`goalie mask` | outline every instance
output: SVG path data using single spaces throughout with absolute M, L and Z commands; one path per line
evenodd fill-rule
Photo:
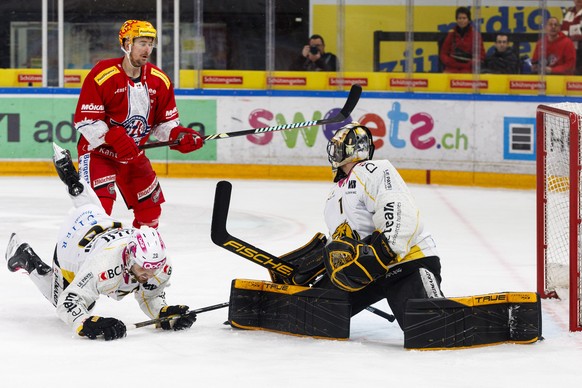
M 334 174 L 334 182 L 337 182 L 346 175 L 340 167 L 349 163 L 372 159 L 374 151 L 373 139 L 371 133 L 367 127 L 360 125 L 357 121 L 340 128 L 329 142 L 327 148 L 328 159 L 332 166 L 332 170 Z
M 145 226 L 135 230 L 131 239 L 127 246 L 128 259 L 127 268 L 130 269 L 135 264 L 155 275 L 162 270 L 166 262 L 166 250 L 164 242 L 156 229 Z
M 153 38 L 154 48 L 157 35 L 156 30 L 151 23 L 146 21 L 132 20 L 127 20 L 122 26 L 119 32 L 119 41 L 121 46 L 124 51 L 124 44 L 125 40 L 129 40 L 130 44 L 133 44 L 134 39 L 141 37 L 149 37 Z

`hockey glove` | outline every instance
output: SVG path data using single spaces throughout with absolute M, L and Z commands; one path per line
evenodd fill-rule
M 171 146 L 170 149 L 177 150 L 182 153 L 188 153 L 197 150 L 203 146 L 204 142 L 200 134 L 196 131 L 190 128 L 178 126 L 171 130 L 169 138 L 170 142 L 178 141 L 178 144 Z
M 311 283 L 320 275 L 325 272 L 324 261 L 324 250 L 327 239 L 322 233 L 316 233 L 314 237 L 305 245 L 279 257 L 283 260 L 296 267 L 296 271 L 292 278 L 284 277 L 272 270 L 269 271 L 273 282 L 280 283 L 298 285 L 307 285 Z
M 187 329 L 191 327 L 196 320 L 196 314 L 188 311 L 189 307 L 185 305 L 175 305 L 171 306 L 165 306 L 161 309 L 159 314 L 159 318 L 162 318 L 174 316 L 180 316 L 175 319 L 166 320 L 160 323 L 162 329 L 165 330 L 174 330 L 174 331 Z
M 334 240 L 326 246 L 324 263 L 328 274 L 332 283 L 342 290 L 349 291 L 357 291 L 362 289 L 375 280 L 386 274 L 388 270 L 388 266 L 396 256 L 389 246 L 388 242 L 383 233 L 376 231 L 364 241 L 359 241 L 345 236 Z
M 114 318 L 105 318 L 97 316 L 90 316 L 85 320 L 78 333 L 81 336 L 85 336 L 92 340 L 97 338 L 98 336 L 102 335 L 106 341 L 122 338 L 126 335 L 126 325 L 121 321 Z
M 120 161 L 128 162 L 136 158 L 144 152 L 139 149 L 135 142 L 126 132 L 124 128 L 120 126 L 116 126 L 109 129 L 109 130 L 105 135 L 105 140 L 114 150 L 117 154 L 117 159 Z

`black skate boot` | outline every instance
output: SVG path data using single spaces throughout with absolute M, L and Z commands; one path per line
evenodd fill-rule
M 41 275 L 45 275 L 51 272 L 52 268 L 42 261 L 40 258 L 27 243 L 21 243 L 15 233 L 13 233 L 10 238 L 7 248 L 5 256 L 8 268 L 12 273 L 22 269 L 29 273 L 29 274 L 36 270 Z
M 74 166 L 69 151 L 62 148 L 55 143 L 53 143 L 54 154 L 53 161 L 58 174 L 61 180 L 67 185 L 69 194 L 73 196 L 77 196 L 83 192 L 84 187 L 79 180 L 79 175 Z

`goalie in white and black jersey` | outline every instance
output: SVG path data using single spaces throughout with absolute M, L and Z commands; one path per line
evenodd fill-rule
M 431 235 L 425 228 L 420 211 L 407 185 L 389 160 L 373 160 L 374 146 L 371 133 L 367 127 L 355 122 L 338 130 L 328 144 L 327 152 L 334 174 L 334 183 L 326 202 L 324 214 L 330 239 L 325 249 L 324 263 L 326 268 L 326 276 L 317 283 L 317 287 L 337 287 L 351 293 L 353 315 L 382 299 L 386 298 L 399 324 L 403 326 L 406 299 L 443 297 L 440 287 L 441 281 L 441 267 L 436 245 Z
M 160 326 L 165 330 L 180 330 L 190 328 L 197 316 L 192 313 L 186 314 L 190 307 L 183 305 L 167 306 L 164 290 L 171 276 L 172 268 L 163 240 L 157 230 L 147 226 L 139 229 L 122 227 L 122 223 L 107 214 L 93 190 L 78 174 L 71 160 L 70 153 L 55 144 L 54 163 L 60 178 L 66 184 L 74 205 L 60 231 L 54 254 L 52 267 L 46 264 L 27 243 L 21 243 L 15 232 L 11 235 L 5 256 L 9 271 L 24 271 L 47 299 L 56 307 L 57 315 L 79 335 L 92 339 L 102 337 L 106 340 L 120 339 L 126 335 L 126 325 L 116 318 L 94 316 L 90 313 L 101 294 L 119 300 L 132 292 L 146 315 L 153 319 L 180 315 L 179 319 L 163 319 Z
M 339 129 L 328 143 L 327 152 L 334 174 L 334 183 L 326 201 L 324 215 L 329 235 L 318 233 L 309 243 L 289 253 L 277 257 L 262 251 L 257 255 L 264 259 L 259 263 L 270 270 L 272 283 L 237 279 L 232 283 L 229 313 L 229 321 L 235 328 L 266 329 L 286 333 L 331 338 L 349 338 L 350 317 L 366 309 L 391 320 L 390 316 L 373 307 L 376 302 L 386 299 L 395 318 L 404 332 L 406 349 L 440 349 L 479 346 L 506 342 L 531 343 L 541 338 L 541 308 L 539 297 L 534 292 L 506 292 L 464 297 L 444 297 L 441 287 L 441 263 L 435 242 L 425 226 L 419 209 L 408 186 L 389 160 L 373 160 L 374 146 L 371 133 L 367 127 L 354 122 Z M 222 245 L 240 255 L 237 248 L 250 245 L 223 232 L 226 236 Z M 219 210 L 216 219 L 221 219 Z

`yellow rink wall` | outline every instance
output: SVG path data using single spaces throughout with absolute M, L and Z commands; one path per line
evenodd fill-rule
M 331 168 L 319 166 L 289 166 L 281 165 L 275 166 L 253 165 L 215 164 L 183 164 L 153 163 L 153 167 L 159 177 L 196 179 L 198 178 L 235 179 L 293 180 L 308 181 L 332 181 L 332 176 Z M 402 176 L 408 183 L 507 188 L 514 189 L 535 189 L 535 175 L 446 171 L 398 169 Z M 52 162 L 44 161 L 24 161 L 14 162 L 0 161 L 0 176 L 57 176 Z
M 364 94 L 350 117 L 365 124 L 371 129 L 376 145 L 375 159 L 387 158 L 392 161 L 407 181 L 413 183 L 533 189 L 535 185 L 535 112 L 537 105 L 580 100 L 582 77 L 547 77 L 542 84 L 533 76 L 522 76 L 521 81 L 509 76 L 488 75 L 477 80 L 468 75 L 429 74 L 359 73 L 356 81 L 364 81 Z M 345 91 L 329 90 L 331 74 L 295 73 L 294 78 L 305 76 L 307 85 L 265 90 L 267 77 L 265 72 L 232 72 L 228 75 L 224 71 L 219 77 L 233 77 L 243 83 L 233 86 L 213 84 L 213 88 L 176 90 L 178 107 L 183 125 L 195 127 L 202 124 L 207 134 L 228 132 L 319 119 L 342 106 L 347 95 Z M 162 147 L 146 151 L 160 177 L 183 178 L 316 180 L 330 182 L 332 175 L 326 157 L 325 145 L 333 128 L 315 126 L 303 129 L 273 132 L 270 142 L 258 135 L 211 141 L 201 150 L 185 155 Z M 76 135 L 72 121 L 79 89 L 23 88 L 0 88 L 0 176 L 32 176 L 55 175 L 51 161 L 53 140 L 69 149 L 76 159 Z M 530 130 L 529 155 L 511 154 L 507 149 L 512 125 Z M 394 112 L 406 116 L 395 135 Z M 19 131 L 7 129 L 15 123 L 19 124 Z M 539 96 L 540 87 L 544 87 L 547 95 Z

